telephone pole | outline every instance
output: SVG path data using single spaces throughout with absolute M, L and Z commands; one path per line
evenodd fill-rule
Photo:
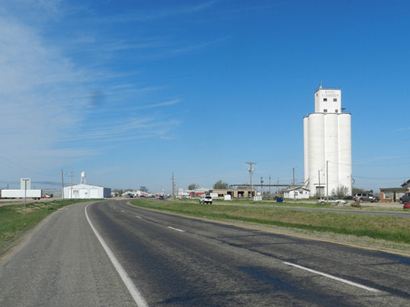
M 26 208 L 27 193 L 27 182 L 31 179 L 25 178 L 23 178 L 22 181 L 24 181 L 24 205 Z
M 271 177 L 270 175 L 268 179 L 269 181 L 269 197 L 271 197 Z
M 321 196 L 321 192 L 320 177 L 320 168 L 318 171 L 318 189 L 319 199 Z
M 249 161 L 245 163 L 248 164 L 248 170 L 250 178 L 250 184 L 251 196 L 253 196 L 253 190 L 252 177 L 254 172 L 254 168 L 255 162 L 251 161 Z
M 329 161 L 327 159 L 326 164 L 326 198 L 329 199 L 328 188 L 329 184 L 328 186 L 328 165 Z
M 295 168 L 293 168 L 292 171 L 292 185 L 295 186 Z
M 70 199 L 74 198 L 73 197 L 73 173 L 71 170 L 70 175 Z
M 172 196 L 174 200 L 175 198 L 175 179 L 174 172 L 172 172 Z
M 62 168 L 61 173 L 61 177 L 62 191 L 62 199 L 64 199 L 64 173 Z

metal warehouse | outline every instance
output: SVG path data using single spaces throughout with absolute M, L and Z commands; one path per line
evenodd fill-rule
M 64 187 L 63 197 L 66 199 L 96 199 L 111 198 L 111 189 L 99 186 L 86 184 L 85 176 L 85 172 L 81 172 L 81 182 L 80 184 Z

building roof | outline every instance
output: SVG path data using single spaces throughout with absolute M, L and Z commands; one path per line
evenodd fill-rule
M 288 192 L 297 190 L 301 190 L 310 191 L 310 190 L 304 187 L 294 187 L 284 190 L 284 192 Z
M 380 192 L 405 192 L 403 193 L 407 192 L 407 189 L 406 188 L 380 188 Z
M 404 188 L 409 188 L 410 186 L 410 179 L 406 181 L 400 186 Z
M 82 189 L 99 188 L 105 188 L 101 186 L 100 186 L 85 184 L 75 184 L 77 185 L 67 186 L 64 188 L 73 188 Z
M 336 88 L 324 87 L 322 85 L 318 85 L 320 86 L 315 90 L 315 93 L 321 90 L 329 90 L 336 91 L 334 90 L 341 91 L 341 90 L 340 88 Z

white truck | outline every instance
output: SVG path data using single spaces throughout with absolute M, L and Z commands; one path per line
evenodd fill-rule
M 208 195 L 204 195 L 206 196 L 201 197 L 199 201 L 201 205 L 202 204 L 212 204 L 213 199 L 212 196 Z
M 42 195 L 42 191 L 38 189 L 26 189 L 28 190 L 20 189 L 5 189 L 1 190 L 1 198 L 7 198 L 12 199 L 21 198 L 25 198 L 40 199 Z

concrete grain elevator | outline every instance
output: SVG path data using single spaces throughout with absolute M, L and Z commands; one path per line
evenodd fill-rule
M 321 87 L 315 93 L 315 112 L 304 117 L 304 177 L 305 185 L 310 191 L 310 196 L 325 197 L 335 195 L 352 195 L 352 165 L 351 142 L 351 113 L 345 113 L 342 107 L 342 99 L 341 90 L 337 89 L 326 89 Z

